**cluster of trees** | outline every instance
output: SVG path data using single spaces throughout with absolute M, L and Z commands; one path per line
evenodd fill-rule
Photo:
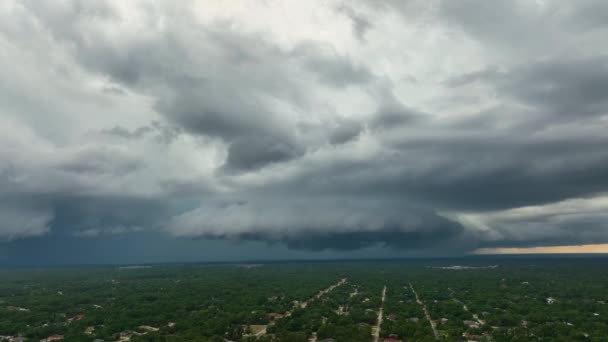
M 306 341 L 315 334 L 319 340 L 330 338 L 340 341 L 370 341 L 379 307 L 383 304 L 385 318 L 381 327 L 381 337 L 394 336 L 402 340 L 433 341 L 434 337 L 429 323 L 409 286 L 413 285 L 436 323 L 441 339 L 452 341 L 464 339 L 463 335 L 488 336 L 494 341 L 532 341 L 536 340 L 601 341 L 608 335 L 608 275 L 605 259 L 525 259 L 476 260 L 478 266 L 501 264 L 495 268 L 477 268 L 454 270 L 432 267 L 449 265 L 444 261 L 313 263 L 272 264 L 257 267 L 240 267 L 236 265 L 211 265 L 155 266 L 151 268 L 121 269 L 114 267 L 95 267 L 71 269 L 0 271 L 0 335 L 22 335 L 33 340 L 39 340 L 54 334 L 64 335 L 67 341 L 117 340 L 121 333 L 130 334 L 132 341 L 231 341 L 249 342 Z M 349 282 L 294 311 L 294 302 L 307 300 L 343 277 Z M 252 337 L 252 325 L 267 325 L 266 334 Z M 462 321 L 473 320 L 474 313 L 483 323 L 478 327 L 466 325 Z M 268 314 L 291 312 L 289 317 L 272 320 Z M 384 305 L 380 296 L 385 285 L 388 289 Z M 470 259 L 451 263 L 475 265 Z M 550 305 L 547 298 L 555 299 Z

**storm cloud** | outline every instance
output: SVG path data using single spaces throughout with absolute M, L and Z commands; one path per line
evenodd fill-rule
M 373 248 L 402 251 L 467 253 L 477 248 L 557 245 L 571 243 L 608 243 L 608 219 L 604 213 L 608 183 L 608 56 L 603 45 L 608 29 L 604 1 L 590 0 L 565 3 L 561 1 L 382 1 L 372 7 L 368 2 L 293 2 L 288 5 L 254 0 L 227 5 L 206 1 L 26 1 L 4 1 L 0 6 L 0 172 L 0 249 L 29 241 L 114 241 L 124 235 L 146 247 L 145 236 L 174 241 L 259 243 L 316 253 L 331 250 L 348 253 Z

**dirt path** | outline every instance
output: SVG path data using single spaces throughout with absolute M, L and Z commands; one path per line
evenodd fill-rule
M 416 298 L 417 303 L 421 306 L 423 310 L 427 320 L 428 320 L 431 326 L 431 328 L 435 337 L 435 339 L 439 340 L 439 335 L 436 329 L 436 325 L 434 321 L 431 318 L 429 314 L 425 304 L 419 298 L 417 293 L 414 289 L 410 282 L 409 286 L 411 290 L 414 294 Z
M 467 306 L 466 304 L 465 304 L 461 301 L 457 299 L 452 297 L 452 300 L 462 305 L 464 311 L 470 313 L 470 311 Z M 472 314 L 473 319 L 480 325 L 485 325 L 485 321 L 480 319 L 478 315 L 479 314 Z
M 260 330 L 260 331 L 253 335 L 256 337 L 259 337 L 265 335 L 267 331 L 267 327 L 264 327 L 264 328 Z
M 380 334 L 381 326 L 383 318 L 383 305 L 385 301 L 386 293 L 387 288 L 384 286 L 382 294 L 382 298 L 380 307 L 378 313 L 377 322 L 373 336 L 373 342 L 378 342 Z

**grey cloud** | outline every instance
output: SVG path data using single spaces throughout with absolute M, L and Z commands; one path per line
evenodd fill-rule
M 602 212 L 586 212 L 578 214 L 554 214 L 541 217 L 500 221 L 500 219 L 491 223 L 494 232 L 499 236 L 492 239 L 483 240 L 479 242 L 482 247 L 520 247 L 578 245 L 608 243 L 608 215 Z
M 608 60 L 604 56 L 584 59 L 553 59 L 534 62 L 514 66 L 506 70 L 500 71 L 496 68 L 489 68 L 474 72 L 455 76 L 444 83 L 450 87 L 462 87 L 474 82 L 480 82 L 493 88 L 497 95 L 506 100 L 527 108 L 527 118 L 525 124 L 531 128 L 535 128 L 559 124 L 565 120 L 570 121 L 580 121 L 590 117 L 600 117 L 608 114 Z M 508 113 L 512 116 L 518 113 Z
M 271 164 L 290 160 L 300 156 L 304 153 L 300 148 L 287 142 L 275 140 L 269 136 L 263 137 L 250 137 L 238 139 L 231 143 L 228 149 L 228 156 L 224 166 L 229 170 L 239 170 L 243 171 L 255 169 Z
M 331 144 L 338 145 L 346 143 L 357 138 L 362 132 L 364 128 L 361 123 L 353 120 L 344 120 L 339 122 L 336 128 L 331 131 L 329 136 L 329 140 Z
M 372 158 L 363 160 L 339 161 L 325 160 L 302 170 L 297 176 L 276 184 L 273 190 L 281 194 L 295 192 L 313 194 L 390 198 L 394 200 L 414 199 L 421 204 L 446 210 L 485 210 L 516 207 L 547 203 L 574 197 L 584 197 L 608 190 L 608 153 L 605 149 L 606 139 L 592 136 L 569 138 L 534 138 L 515 135 L 509 131 L 500 135 L 496 132 L 455 135 L 421 135 L 415 131 L 423 129 L 415 125 L 410 135 L 397 131 L 398 140 L 386 142 L 383 149 Z
M 242 34 L 227 24 L 199 25 L 178 5 L 174 10 L 183 14 L 178 21 L 173 17 L 169 18 L 172 24 L 162 31 L 154 31 L 142 37 L 133 37 L 124 45 L 108 41 L 98 26 L 84 20 L 78 6 L 67 6 L 62 12 L 50 14 L 29 3 L 28 8 L 51 32 L 58 42 L 75 48 L 70 49 L 76 59 L 92 71 L 104 74 L 120 85 L 152 97 L 157 111 L 163 114 L 168 123 L 189 134 L 210 136 L 223 140 L 230 150 L 226 164 L 238 168 L 248 168 L 248 165 L 238 165 L 238 160 L 242 159 L 242 139 L 252 139 L 262 157 L 254 157 L 249 163 L 257 164 L 265 160 L 275 162 L 303 156 L 302 149 L 292 137 L 296 134 L 297 122 L 283 114 L 276 103 L 288 103 L 298 109 L 307 110 L 310 105 L 307 92 L 298 79 L 312 77 L 329 86 L 338 88 L 369 83 L 374 77 L 363 65 L 357 65 L 346 56 L 336 55 L 332 48 L 313 42 L 301 42 L 291 49 L 280 48 L 260 34 Z M 148 131 L 129 132 L 117 127 L 105 132 L 124 137 L 140 137 Z M 277 149 L 277 144 L 260 144 L 248 136 L 268 136 L 271 141 L 281 141 L 286 148 Z M 116 19 L 112 16 L 103 16 L 98 19 L 106 25 Z M 143 12 L 144 20 L 153 19 L 155 12 Z M 263 152 L 262 147 L 270 148 Z
M 124 95 L 125 93 L 126 92 L 122 89 L 118 87 L 110 86 L 109 86 L 102 88 L 102 90 L 105 93 L 113 95 Z
M 179 128 L 164 124 L 157 121 L 153 121 L 148 125 L 138 127 L 132 130 L 126 128 L 118 125 L 108 129 L 99 130 L 101 134 L 130 140 L 131 139 L 141 139 L 146 137 L 152 135 L 154 140 L 161 143 L 169 144 L 175 140 L 180 135 L 181 131 Z
M 572 118 L 584 115 L 603 115 L 608 114 L 608 59 L 599 56 L 599 58 L 576 60 L 562 60 L 534 63 L 514 70 L 506 74 L 504 79 L 498 79 L 498 85 L 501 93 L 510 94 L 523 103 L 547 110 L 551 114 L 566 116 Z
M 454 76 L 444 81 L 444 85 L 445 84 L 450 87 L 457 87 L 469 84 L 476 81 L 486 81 L 499 78 L 503 76 L 500 72 L 497 67 L 493 66 L 494 67 L 488 67 L 484 69 L 472 72 Z
M 567 6 L 572 6 L 565 12 L 569 14 L 564 20 L 569 24 L 576 28 L 581 32 L 585 33 L 589 31 L 602 30 L 608 29 L 608 5 L 605 1 L 597 0 L 583 0 L 573 4 L 561 4 Z
M 59 157 L 58 169 L 72 173 L 80 173 L 84 174 L 89 173 L 123 175 L 134 171 L 141 166 L 141 162 L 136 157 L 131 155 L 124 149 L 111 146 L 98 146 L 91 145 L 84 146 L 64 155 L 64 158 Z
M 344 5 L 338 6 L 337 11 L 346 15 L 352 22 L 353 31 L 355 35 L 360 41 L 364 41 L 365 35 L 369 29 L 373 26 L 372 22 L 363 15 L 355 10 L 351 7 L 343 4 Z
M 437 215 L 431 210 L 390 203 L 365 200 L 358 201 L 330 200 L 317 199 L 313 201 L 306 199 L 286 201 L 282 199 L 257 198 L 247 201 L 229 204 L 215 205 L 206 204 L 173 218 L 169 224 L 170 232 L 183 237 L 208 238 L 238 240 L 261 240 L 273 243 L 286 243 L 290 248 L 313 250 L 335 249 L 340 250 L 350 250 L 373 246 L 378 244 L 394 248 L 425 248 L 433 245 L 446 244 L 455 249 L 459 247 L 455 242 L 464 230 L 460 224 Z
M 47 207 L 33 203 L 22 203 L 24 202 L 11 203 L 14 201 L 4 199 L 0 199 L 0 240 L 12 240 L 26 237 L 39 236 L 46 234 L 50 229 L 50 224 L 53 218 L 53 213 L 51 209 Z
M 135 232 L 145 229 L 159 229 L 169 213 L 169 203 L 157 198 L 136 197 L 131 195 L 114 195 L 98 196 L 66 194 L 56 194 L 45 197 L 47 201 L 53 205 L 54 215 L 53 219 L 50 223 L 50 228 L 54 234 L 65 235 L 72 235 L 72 232 L 79 233 L 90 231 L 95 231 L 99 234 L 119 234 L 129 232 Z
M 564 37 L 568 34 L 567 30 L 563 30 L 559 11 L 554 7 L 565 7 L 552 5 L 559 2 L 548 1 L 545 6 L 538 2 L 501 0 L 490 2 L 475 0 L 456 1 L 441 1 L 439 7 L 439 14 L 445 26 L 455 31 L 462 31 L 472 38 L 480 42 L 484 47 L 492 49 L 491 53 L 508 54 L 515 59 L 550 55 L 558 51 L 565 42 Z
M 345 87 L 351 85 L 355 85 L 366 84 L 372 81 L 374 77 L 369 70 L 362 66 L 354 64 L 348 57 L 335 55 L 324 51 L 323 46 L 311 43 L 300 44 L 292 53 L 292 56 L 303 59 L 304 65 L 308 70 L 314 72 L 321 82 L 334 87 Z
M 116 136 L 127 139 L 135 139 L 140 138 L 152 131 L 152 128 L 147 126 L 140 127 L 132 131 L 120 126 L 115 126 L 110 129 L 105 129 L 100 132 L 103 134 Z
M 428 115 L 420 112 L 414 109 L 408 108 L 401 104 L 388 102 L 381 107 L 373 117 L 369 124 L 372 129 L 398 129 L 405 125 L 415 125 L 426 119 Z

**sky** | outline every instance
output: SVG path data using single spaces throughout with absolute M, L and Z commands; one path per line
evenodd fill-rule
M 310 1 L 246 0 L 240 1 L 2 0 L 0 10 L 0 264 L 114 263 L 443 256 L 496 252 L 565 250 L 562 246 L 608 252 L 608 81 L 608 2 L 600 0 L 558 1 L 446 0 Z

